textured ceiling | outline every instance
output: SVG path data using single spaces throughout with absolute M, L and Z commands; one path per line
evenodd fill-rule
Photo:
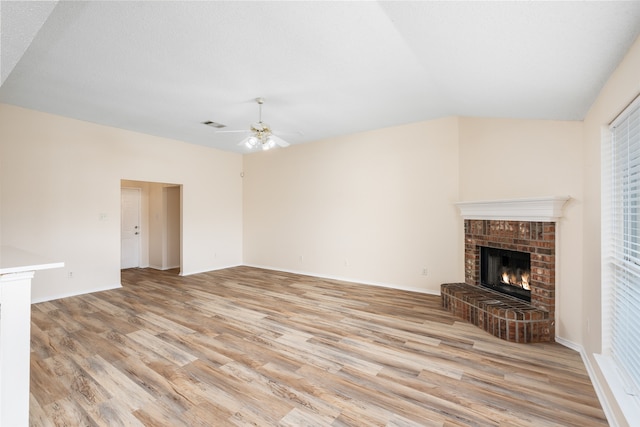
M 227 130 L 245 129 L 258 118 L 255 97 L 264 97 L 263 119 L 282 137 L 293 144 L 450 115 L 569 120 L 582 120 L 604 83 L 640 32 L 640 2 L 154 2 L 68 1 L 52 2 L 2 2 L 2 73 L 1 102 L 98 123 L 242 153 L 237 143 L 244 135 L 219 132 L 200 123 L 207 119 L 227 125 Z

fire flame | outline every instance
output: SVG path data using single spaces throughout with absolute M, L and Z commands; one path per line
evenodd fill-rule
M 509 276 L 507 272 L 503 272 L 502 275 L 502 282 L 506 284 L 510 284 Z
M 501 275 L 501 279 L 502 283 L 509 285 L 520 287 L 526 290 L 531 290 L 529 280 L 529 276 L 530 276 L 529 272 L 525 271 L 520 274 L 520 281 L 516 275 L 512 273 L 510 275 L 509 271 L 504 271 Z

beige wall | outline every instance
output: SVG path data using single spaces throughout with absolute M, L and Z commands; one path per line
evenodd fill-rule
M 463 280 L 462 236 L 462 222 L 454 204 L 458 199 L 458 121 L 455 117 L 374 131 L 245 156 L 244 165 L 244 260 L 246 264 L 429 292 L 438 294 L 440 284 L 446 281 Z M 429 269 L 426 276 L 422 274 L 424 268 Z
M 164 228 L 163 224 L 164 220 L 163 199 L 163 185 L 158 183 L 149 183 L 149 216 L 148 220 L 149 226 L 148 232 L 149 242 L 149 267 L 162 270 L 163 265 L 164 243 Z
M 0 237 L 3 245 L 14 245 L 66 263 L 65 268 L 37 273 L 33 283 L 33 299 L 37 301 L 113 287 L 120 285 L 120 195 L 121 179 L 157 182 L 169 182 L 183 185 L 183 267 L 185 275 L 242 263 L 242 159 L 241 155 L 46 114 L 7 105 L 0 105 Z M 69 270 L 74 273 L 72 280 L 67 277 Z

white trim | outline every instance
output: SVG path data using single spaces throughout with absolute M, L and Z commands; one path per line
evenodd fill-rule
M 281 272 L 311 276 L 324 279 L 337 280 L 351 283 L 395 289 L 420 293 L 438 296 L 440 295 L 440 291 L 434 291 L 410 287 L 400 286 L 393 284 L 377 282 L 369 282 L 361 280 L 336 276 L 320 275 L 316 273 L 312 272 L 285 269 L 255 264 L 237 264 L 208 270 L 198 271 L 180 274 L 182 276 L 186 276 L 231 268 L 236 267 L 243 266 Z
M 338 276 L 334 276 L 320 275 L 316 273 L 270 267 L 252 264 L 244 264 L 244 266 L 269 270 L 303 275 L 315 277 L 323 279 L 336 280 L 357 284 L 387 288 L 432 295 L 440 296 L 440 290 L 434 291 L 397 285 L 393 284 L 378 282 L 372 282 L 351 278 L 346 278 Z
M 36 299 L 32 299 L 31 302 L 33 304 L 50 301 L 56 300 L 58 299 L 72 297 L 87 294 L 98 292 L 106 291 L 115 289 L 122 288 L 122 286 L 119 282 L 118 284 L 112 286 L 108 286 L 100 288 L 96 288 L 89 290 L 84 290 L 81 292 L 73 292 L 61 294 L 50 297 Z
M 625 107 L 622 110 L 610 124 L 608 127 L 611 129 L 619 125 L 621 121 L 625 120 L 627 116 L 625 114 L 626 112 L 631 110 L 639 106 L 640 104 L 640 95 L 636 95 L 636 97 Z
M 162 271 L 170 270 L 180 268 L 180 265 L 171 266 L 163 267 L 150 264 L 146 267 L 149 268 Z M 142 268 L 141 266 L 140 268 Z
M 573 342 L 561 337 L 555 336 L 555 341 L 560 344 L 577 352 L 583 353 L 584 351 L 583 347 L 579 344 Z
M 599 380 L 595 370 L 588 357 L 583 346 L 560 337 L 556 337 L 556 342 L 579 353 L 581 357 L 598 398 L 608 422 L 611 427 L 619 427 L 614 412 L 607 397 L 601 382 Z M 597 360 L 597 355 L 595 355 Z
M 181 271 L 179 275 L 182 276 L 188 276 L 192 275 L 205 273 L 213 271 L 221 270 L 229 268 L 238 267 L 244 265 L 242 264 L 234 264 L 232 265 L 222 266 L 208 269 L 204 270 L 199 270 L 187 272 L 183 272 Z
M 179 276 L 186 276 L 205 273 L 214 271 L 243 266 L 283 272 L 316 277 L 325 279 L 342 281 L 351 283 L 395 289 L 420 293 L 438 296 L 440 295 L 440 291 L 434 291 L 410 287 L 400 286 L 393 284 L 377 282 L 369 282 L 351 278 L 347 278 L 336 276 L 319 275 L 318 273 L 285 269 L 255 264 L 237 264 L 206 270 L 183 273 Z
M 488 201 L 469 201 L 454 203 L 460 210 L 463 219 L 517 220 L 524 221 L 549 222 L 555 222 L 562 217 L 562 210 L 565 204 L 570 198 L 569 196 L 554 196 L 548 197 L 496 200 Z
M 601 372 L 605 379 L 605 381 L 624 417 L 626 423 L 630 426 L 637 426 L 640 422 L 640 405 L 637 397 L 632 396 L 625 392 L 626 385 L 623 378 L 618 371 L 617 365 L 610 356 L 599 354 L 594 354 L 594 357 Z M 611 426 L 615 427 L 620 425 L 613 415 L 605 411 Z M 595 389 L 596 381 L 592 380 Z M 600 398 L 601 402 L 607 398 Z M 607 401 L 607 408 L 611 411 L 609 407 Z M 606 405 L 602 404 L 604 410 Z M 602 385 L 598 384 L 599 388 Z
M 0 275 L 56 268 L 64 267 L 64 262 L 54 262 L 44 257 L 12 246 L 4 246 L 0 246 Z

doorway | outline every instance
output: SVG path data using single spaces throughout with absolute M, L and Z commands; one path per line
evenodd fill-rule
M 178 184 L 141 181 L 121 180 L 121 191 L 123 195 L 136 192 L 139 194 L 139 221 L 137 230 L 135 225 L 125 224 L 125 217 L 128 204 L 124 199 L 121 208 L 123 218 L 121 222 L 122 227 L 121 236 L 123 243 L 121 268 L 141 267 L 162 270 L 175 270 L 180 274 L 182 269 L 182 185 Z M 137 265 L 132 265 L 124 262 L 129 249 L 124 246 L 130 232 L 139 239 L 139 256 Z

